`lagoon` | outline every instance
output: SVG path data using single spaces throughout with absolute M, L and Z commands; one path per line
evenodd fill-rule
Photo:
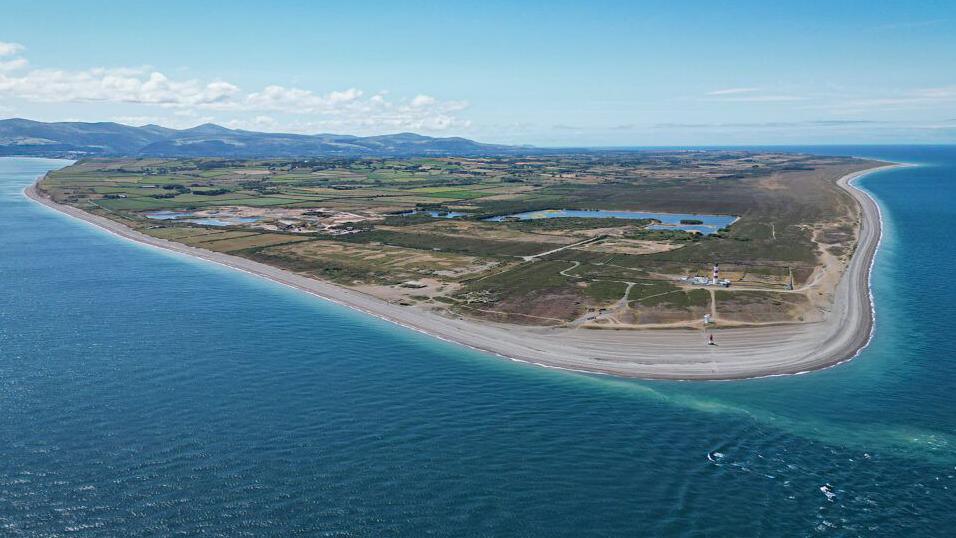
M 434 218 L 438 218 L 453 219 L 468 216 L 468 213 L 457 212 L 453 211 L 423 210 L 413 210 L 400 213 L 397 215 L 404 216 L 409 216 L 419 214 L 426 214 Z
M 257 222 L 262 219 L 259 217 L 244 217 L 230 216 L 194 218 L 195 214 L 191 212 L 175 211 L 156 211 L 143 214 L 146 218 L 154 220 L 172 220 L 194 224 L 221 227 L 239 225 L 249 223 Z
M 712 234 L 736 221 L 737 217 L 721 215 L 682 214 L 632 211 L 610 210 L 587 210 L 547 209 L 492 217 L 483 220 L 499 222 L 513 219 L 524 220 L 529 220 L 555 218 L 611 218 L 641 220 L 652 219 L 661 223 L 648 227 L 652 229 L 671 229 L 691 231 L 696 231 L 706 234 Z M 682 224 L 681 220 L 700 220 L 702 224 Z

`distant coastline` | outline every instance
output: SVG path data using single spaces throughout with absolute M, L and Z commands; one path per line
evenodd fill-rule
M 860 205 L 862 225 L 856 250 L 836 290 L 832 307 L 824 322 L 712 330 L 718 341 L 718 346 L 707 346 L 705 333 L 699 330 L 683 329 L 660 331 L 571 330 L 562 328 L 514 326 L 442 316 L 426 310 L 390 303 L 355 290 L 345 288 L 247 259 L 202 249 L 142 234 L 114 221 L 54 202 L 40 193 L 34 184 L 25 189 L 25 195 L 36 202 L 99 227 L 123 238 L 228 266 L 311 294 L 437 338 L 513 360 L 559 369 L 649 379 L 702 380 L 738 379 L 802 373 L 835 365 L 857 356 L 872 338 L 875 315 L 869 283 L 875 255 L 882 237 L 882 222 L 879 207 L 870 195 L 852 183 L 872 172 L 908 165 L 892 164 L 844 175 L 838 182 Z

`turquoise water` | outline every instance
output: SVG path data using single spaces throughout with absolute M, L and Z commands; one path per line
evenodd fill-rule
M 691 231 L 696 231 L 707 234 L 714 234 L 721 228 L 728 226 L 734 222 L 738 217 L 723 215 L 689 214 L 660 213 L 633 211 L 598 210 L 583 210 L 551 209 L 547 210 L 533 211 L 493 217 L 484 220 L 493 221 L 501 221 L 511 218 L 516 218 L 520 220 L 530 220 L 550 218 L 566 218 L 570 217 L 585 218 L 613 218 L 639 220 L 644 219 L 656 219 L 662 224 L 649 226 L 652 229 L 673 229 Z M 703 224 L 681 224 L 681 220 L 700 220 Z
M 63 162 L 0 158 L 0 477 L 0 535 L 144 536 L 157 534 L 419 536 L 423 534 L 557 536 L 620 535 L 946 536 L 956 524 L 956 408 L 956 349 L 949 321 L 956 316 L 956 256 L 950 240 L 956 230 L 956 148 L 816 148 L 812 150 L 917 161 L 922 167 L 877 173 L 861 183 L 880 200 L 888 227 L 873 279 L 878 310 L 877 333 L 869 349 L 853 362 L 813 374 L 737 382 L 640 382 L 546 370 L 458 348 L 219 266 L 129 243 L 23 199 L 19 191 L 37 175 Z

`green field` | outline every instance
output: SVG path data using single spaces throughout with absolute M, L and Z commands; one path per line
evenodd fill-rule
M 810 278 L 825 251 L 844 259 L 853 251 L 858 207 L 834 182 L 839 176 L 877 163 L 847 158 L 736 151 L 650 151 L 479 158 L 243 160 L 207 159 L 87 159 L 47 175 L 40 187 L 56 200 L 121 221 L 154 236 L 252 258 L 349 285 L 395 285 L 424 276 L 440 283 L 426 295 L 412 289 L 404 294 L 497 320 L 552 323 L 577 319 L 590 309 L 616 305 L 623 320 L 653 310 L 648 319 L 691 320 L 710 304 L 710 291 L 690 288 L 678 278 L 708 274 L 713 263 L 720 263 L 735 285 L 718 293 L 717 309 L 726 308 L 729 318 L 753 321 L 795 319 L 806 306 L 806 297 L 785 294 L 791 278 L 798 285 Z M 535 210 L 562 209 L 632 210 L 740 216 L 738 222 L 710 237 L 679 230 L 650 230 L 650 220 L 563 218 L 488 223 L 483 218 Z M 144 213 L 154 210 L 227 211 L 256 215 L 256 222 L 219 228 L 147 219 Z M 435 218 L 426 214 L 396 215 L 411 210 L 454 211 L 467 215 L 456 219 Z M 590 241 L 586 247 L 562 248 L 583 241 Z M 624 303 L 620 303 L 629 283 L 633 284 Z

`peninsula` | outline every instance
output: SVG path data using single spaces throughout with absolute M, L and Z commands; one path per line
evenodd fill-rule
M 434 336 L 512 359 L 571 370 L 658 379 L 726 379 L 797 373 L 824 367 L 849 359 L 868 341 L 872 328 L 869 270 L 881 234 L 878 206 L 851 180 L 888 164 L 851 158 L 727 151 L 645 151 L 453 157 L 225 159 L 140 157 L 87 159 L 47 175 L 26 193 L 35 200 L 132 240 L 227 265 L 325 298 Z

